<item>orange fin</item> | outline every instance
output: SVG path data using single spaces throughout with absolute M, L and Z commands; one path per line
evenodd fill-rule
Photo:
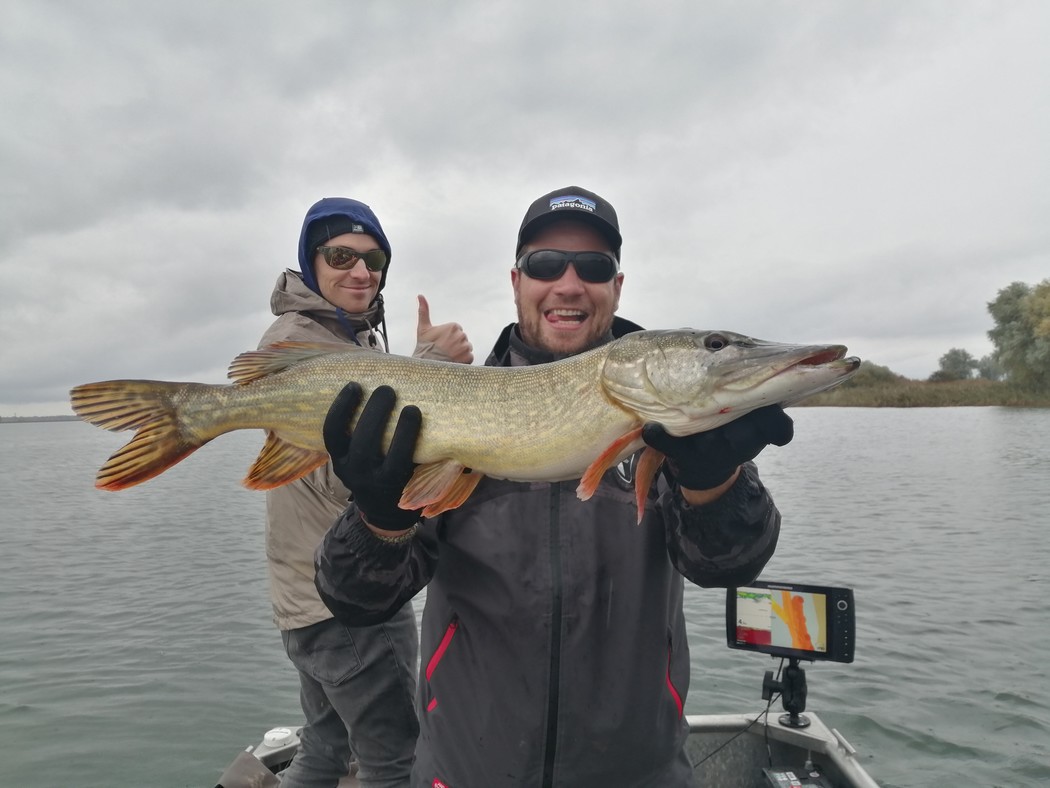
M 463 504 L 470 496 L 485 475 L 478 472 L 471 471 L 461 474 L 453 485 L 441 499 L 424 507 L 422 514 L 427 517 L 432 517 L 443 512 L 457 508 Z
M 423 515 L 430 517 L 445 511 L 456 508 L 466 501 L 484 475 L 473 471 L 466 472 L 463 465 L 453 460 L 446 460 L 420 465 L 415 471 L 405 489 L 399 502 L 400 508 L 411 510 L 423 507 Z
M 635 470 L 635 477 L 636 497 L 638 509 L 637 521 L 640 525 L 644 512 L 645 502 L 648 496 L 653 480 L 665 457 L 663 453 L 647 445 L 639 458 Z
M 470 496 L 476 487 L 484 477 L 482 473 L 471 471 L 460 474 L 453 486 L 442 499 L 425 507 L 423 511 L 423 516 L 432 517 L 442 512 L 457 508 L 463 504 Z
M 641 439 L 641 426 L 624 434 L 611 443 L 586 470 L 577 488 L 577 495 L 580 500 L 587 500 L 593 495 L 606 471 L 615 464 L 622 453 L 632 444 Z
M 176 393 L 193 384 L 138 380 L 117 380 L 80 385 L 70 391 L 72 409 L 83 420 L 112 431 L 137 430 L 135 436 L 123 447 L 111 456 L 97 473 L 95 487 L 106 490 L 121 490 L 146 481 L 164 472 L 210 440 L 212 436 L 203 437 L 187 435 L 182 431 L 173 401 Z
M 304 361 L 328 354 L 360 351 L 367 352 L 361 347 L 338 343 L 281 341 L 258 350 L 241 353 L 231 362 L 227 376 L 238 384 L 245 384 L 257 379 L 279 372 Z
M 327 453 L 300 447 L 286 441 L 270 431 L 267 436 L 264 446 L 243 481 L 245 487 L 255 490 L 269 490 L 291 482 L 325 464 L 330 457 Z

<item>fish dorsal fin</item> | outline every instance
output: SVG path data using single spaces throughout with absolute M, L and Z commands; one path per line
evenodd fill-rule
M 629 431 L 615 440 L 592 462 L 583 475 L 577 489 L 577 495 L 580 500 L 586 501 L 593 495 L 606 471 L 616 463 L 621 455 L 634 443 L 641 440 L 641 426 Z
M 453 460 L 445 460 L 418 466 L 406 487 L 399 502 L 401 508 L 409 510 L 423 508 L 423 515 L 429 517 L 458 507 L 465 502 L 484 475 L 473 471 L 466 472 L 463 465 Z
M 300 447 L 286 441 L 271 431 L 267 435 L 265 443 L 254 463 L 243 481 L 245 487 L 256 490 L 269 490 L 291 482 L 322 466 L 330 458 L 327 453 Z
M 363 352 L 371 352 L 353 345 L 330 342 L 309 342 L 281 341 L 261 349 L 242 353 L 232 361 L 228 370 L 228 377 L 241 385 L 280 371 L 307 360 L 333 353 L 344 353 L 359 350 Z
M 635 470 L 636 499 L 638 508 L 637 521 L 640 525 L 644 513 L 645 503 L 656 474 L 666 455 L 648 445 L 639 458 Z

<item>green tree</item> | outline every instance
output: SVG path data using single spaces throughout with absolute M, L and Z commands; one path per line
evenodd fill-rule
M 1045 339 L 1050 338 L 1050 279 L 1046 279 L 1034 287 L 1030 295 L 1026 300 L 1025 306 L 1028 317 L 1032 321 L 1034 333 L 1037 339 Z
M 930 376 L 929 381 L 934 382 L 965 380 L 970 379 L 978 366 L 978 362 L 967 350 L 952 348 L 939 359 L 939 369 Z
M 981 358 L 977 363 L 977 374 L 979 378 L 994 381 L 998 381 L 1002 379 L 1004 371 L 993 353 Z
M 987 306 L 996 326 L 987 333 L 996 349 L 995 357 L 1011 382 L 1023 388 L 1035 390 L 1050 390 L 1050 278 L 1033 287 L 1021 282 L 1015 282 L 999 291 L 996 299 Z

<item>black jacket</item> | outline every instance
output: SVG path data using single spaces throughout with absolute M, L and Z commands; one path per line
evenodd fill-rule
M 633 486 L 618 469 L 610 470 L 589 502 L 576 498 L 576 482 L 524 483 L 484 478 L 464 506 L 423 522 L 415 537 L 401 546 L 380 541 L 364 526 L 352 504 L 318 547 L 316 582 L 322 598 L 337 618 L 354 627 L 383 621 L 426 586 L 427 600 L 422 622 L 420 679 L 417 697 L 421 731 L 412 786 L 460 788 L 515 786 L 639 786 L 691 786 L 690 768 L 682 747 L 688 732 L 683 713 L 691 673 L 682 602 L 684 576 L 700 586 L 727 587 L 752 581 L 771 557 L 779 531 L 780 516 L 750 462 L 724 497 L 706 507 L 689 507 L 665 474 L 653 486 L 642 523 L 637 525 Z M 516 351 L 513 327 L 507 327 L 487 363 L 513 365 L 527 361 Z M 613 333 L 617 336 L 639 327 L 617 317 Z

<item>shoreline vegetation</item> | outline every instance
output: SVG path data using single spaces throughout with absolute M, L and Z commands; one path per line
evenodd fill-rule
M 851 385 L 852 381 L 830 391 L 815 395 L 800 402 L 795 406 L 836 407 L 881 407 L 896 408 L 984 406 L 1017 407 L 1050 407 L 1050 392 L 1037 392 L 1022 389 L 1005 382 L 973 379 L 956 381 L 934 382 L 903 379 L 898 382 L 859 386 Z
M 851 378 L 841 385 L 797 403 L 804 406 L 847 407 L 886 407 L 899 408 L 922 407 L 996 406 L 1007 407 L 1050 407 L 1050 391 L 1040 387 L 1024 386 L 1005 380 L 995 380 L 984 377 L 971 377 L 973 371 L 968 367 L 955 377 L 938 379 L 939 372 L 922 382 L 896 374 L 886 367 L 865 361 Z

